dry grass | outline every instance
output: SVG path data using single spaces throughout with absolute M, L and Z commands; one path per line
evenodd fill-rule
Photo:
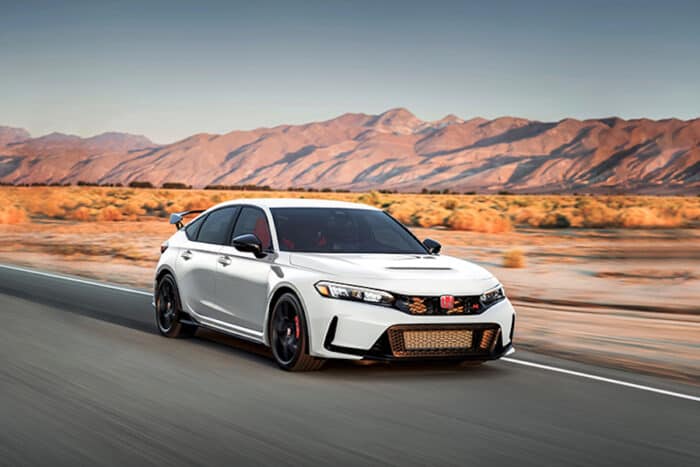
M 503 267 L 510 268 L 523 268 L 526 266 L 524 253 L 518 249 L 513 249 L 505 252 L 503 256 Z
M 12 206 L 0 208 L 0 224 L 17 224 L 25 222 L 28 220 L 28 217 L 25 210 L 21 208 L 19 208 Z
M 223 201 L 237 198 L 268 197 L 320 198 L 364 203 L 385 209 L 400 221 L 408 225 L 418 227 L 445 227 L 450 229 L 489 233 L 508 232 L 518 227 L 551 228 L 669 228 L 692 227 L 700 224 L 700 197 L 533 195 L 437 195 L 362 193 L 322 193 L 147 189 L 84 187 L 38 187 L 34 188 L 0 187 L 0 223 L 16 223 L 45 219 L 64 219 L 78 221 L 135 221 L 153 217 L 164 218 L 172 212 L 193 209 L 204 209 Z

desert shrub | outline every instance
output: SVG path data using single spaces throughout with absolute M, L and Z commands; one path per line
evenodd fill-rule
M 541 224 L 545 217 L 545 214 L 533 208 L 528 207 L 520 210 L 517 210 L 514 215 L 514 220 L 516 224 L 521 225 L 526 224 L 534 227 L 538 227 Z
M 0 224 L 16 224 L 23 223 L 29 220 L 26 212 L 24 209 L 11 206 L 8 207 L 2 208 L 0 210 Z
M 144 210 L 141 204 L 138 200 L 132 199 L 126 203 L 123 207 L 123 214 L 130 216 L 141 216 L 146 214 L 145 208 Z
M 38 209 L 39 213 L 47 217 L 54 218 L 64 218 L 66 214 L 65 210 L 62 206 L 61 201 L 53 197 L 49 197 L 41 203 Z
M 599 201 L 590 201 L 582 207 L 580 211 L 583 217 L 583 226 L 588 227 L 610 228 L 618 226 L 618 211 Z
M 516 249 L 506 251 L 503 255 L 503 266 L 507 268 L 523 268 L 526 266 L 525 261 L 525 256 L 522 250 Z
M 114 206 L 110 205 L 111 206 L 107 206 L 99 211 L 98 218 L 101 221 L 120 221 L 124 220 L 124 216 L 121 210 Z
M 678 216 L 670 213 L 666 215 L 656 212 L 649 208 L 643 207 L 632 207 L 624 210 L 620 213 L 619 222 L 622 227 L 633 228 L 650 228 L 661 227 L 663 228 L 678 227 L 683 224 L 683 220 Z
M 487 233 L 500 233 L 512 230 L 512 225 L 509 219 L 494 211 L 478 211 L 470 209 L 456 209 L 446 220 L 446 224 L 450 229 L 458 230 L 473 231 Z
M 415 208 L 406 204 L 402 203 L 394 203 L 386 210 L 390 214 L 400 222 L 407 225 L 412 225 L 413 215 Z
M 366 193 L 358 197 L 358 202 L 378 207 L 382 205 L 382 198 L 380 194 L 376 191 L 371 191 L 368 193 Z
M 679 215 L 688 221 L 700 221 L 700 207 L 684 206 L 679 209 Z
M 164 206 L 162 202 L 158 200 L 154 199 L 144 201 L 141 206 L 147 213 L 151 213 L 155 211 L 160 211 L 164 209 Z
M 458 205 L 458 200 L 454 198 L 450 198 L 452 199 L 445 200 L 442 205 L 444 209 L 452 210 L 456 209 Z
M 557 213 L 553 212 L 544 216 L 540 222 L 538 227 L 547 228 L 567 228 L 571 227 L 571 223 L 568 217 L 561 213 Z
M 450 215 L 450 211 L 440 207 L 435 207 L 421 210 L 413 214 L 414 219 L 413 223 L 421 227 L 431 227 L 444 225 L 445 221 Z
M 202 196 L 192 199 L 186 201 L 184 205 L 186 210 L 192 210 L 207 209 L 213 205 L 213 204 L 210 198 Z
M 77 208 L 69 211 L 68 210 L 67 217 L 70 219 L 83 222 L 90 220 L 90 211 L 86 206 L 81 206 Z

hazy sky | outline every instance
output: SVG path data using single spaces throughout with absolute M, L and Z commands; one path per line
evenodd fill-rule
M 0 0 L 0 124 L 25 127 L 34 135 L 58 131 L 86 136 L 113 129 L 144 134 L 158 142 L 169 142 L 197 132 L 217 132 L 327 119 L 346 112 L 378 113 L 393 107 L 406 107 L 422 119 L 437 119 L 451 112 L 465 118 L 511 115 L 543 120 L 608 116 L 688 119 L 700 116 L 700 1 L 475 1 L 394 1 L 176 2 L 38 2 Z

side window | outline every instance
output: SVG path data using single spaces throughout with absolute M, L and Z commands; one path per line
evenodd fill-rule
M 202 216 L 189 223 L 185 228 L 185 232 L 188 239 L 193 241 L 197 241 L 197 236 L 204 220 L 207 216 Z
M 250 207 L 243 207 L 237 221 L 233 232 L 232 239 L 240 235 L 249 234 L 255 234 L 261 242 L 264 250 L 271 250 L 272 244 L 270 231 L 265 213 L 261 209 Z
M 206 243 L 219 244 L 223 244 L 227 243 L 227 239 L 237 208 L 235 207 L 227 207 L 212 212 L 207 216 L 199 230 L 197 241 Z

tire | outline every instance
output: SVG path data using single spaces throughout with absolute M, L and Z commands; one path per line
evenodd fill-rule
M 290 293 L 285 293 L 275 302 L 270 318 L 270 346 L 275 360 L 280 368 L 284 370 L 298 372 L 319 370 L 326 361 L 309 355 L 309 343 L 306 320 L 301 304 L 296 296 Z
M 178 288 L 173 277 L 169 273 L 161 278 L 158 283 L 155 304 L 155 319 L 158 330 L 164 336 L 172 338 L 189 337 L 193 335 L 196 331 L 197 327 L 192 325 L 182 323 L 181 320 L 183 316 Z

